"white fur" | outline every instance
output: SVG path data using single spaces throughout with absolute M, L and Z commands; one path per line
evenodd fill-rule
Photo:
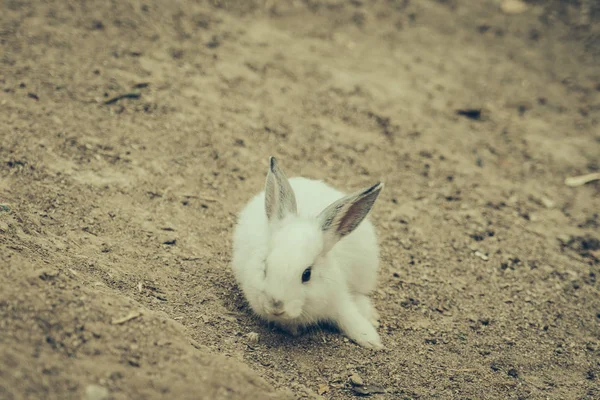
M 331 250 L 324 254 L 324 235 L 317 217 L 330 204 L 342 198 L 346 195 L 320 181 L 297 177 L 289 180 L 297 205 L 297 213 L 290 213 L 280 219 L 270 221 L 265 212 L 265 191 L 253 197 L 241 212 L 234 234 L 232 267 L 239 285 L 254 312 L 263 319 L 276 323 L 294 334 L 302 327 L 325 321 L 333 322 L 351 339 L 363 346 L 373 348 L 383 347 L 376 329 L 378 325 L 378 315 L 368 296 L 375 289 L 379 264 L 379 250 L 374 227 L 368 219 L 364 219 L 356 229 L 336 243 Z M 283 302 L 283 315 L 274 315 L 272 298 Z M 301 278 L 304 270 L 312 265 L 310 281 L 303 283 Z

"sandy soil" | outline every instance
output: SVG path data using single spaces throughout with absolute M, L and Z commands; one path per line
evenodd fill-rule
M 600 7 L 593 1 L 529 1 L 527 10 L 501 10 L 500 1 L 227 1 L 5 1 L 0 8 L 0 399 L 14 399 L 307 398 L 350 399 L 369 391 L 377 399 L 600 399 L 600 220 L 600 182 L 569 188 L 563 179 L 600 170 Z M 382 270 L 374 300 L 383 318 L 380 330 L 386 351 L 363 350 L 331 329 L 316 329 L 296 339 L 268 327 L 251 317 L 230 271 L 231 236 L 238 210 L 263 186 L 269 154 L 277 156 L 289 176 L 299 175 L 322 179 L 343 190 L 353 191 L 380 179 L 387 185 L 372 214 L 382 244 Z

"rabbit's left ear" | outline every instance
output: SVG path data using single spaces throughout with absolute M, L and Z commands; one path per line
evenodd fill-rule
M 265 189 L 265 209 L 267 217 L 271 223 L 282 219 L 289 214 L 297 214 L 297 209 L 296 198 L 287 178 L 282 169 L 279 168 L 275 157 L 270 157 L 270 165 L 266 180 Z
M 383 188 L 383 183 L 378 183 L 373 186 L 356 193 L 346 196 L 330 205 L 320 213 L 318 217 L 324 236 L 324 251 L 327 252 L 342 238 L 355 230 L 368 214 L 377 198 Z

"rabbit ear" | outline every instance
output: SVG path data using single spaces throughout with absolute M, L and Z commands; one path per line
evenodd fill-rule
M 266 214 L 270 222 L 281 220 L 288 214 L 297 214 L 297 209 L 296 198 L 287 178 L 284 173 L 279 167 L 275 158 L 270 156 L 270 167 L 267 175 L 265 189 L 265 208 Z
M 383 183 L 378 183 L 373 186 L 356 193 L 346 196 L 330 205 L 320 213 L 318 217 L 324 236 L 324 251 L 327 252 L 342 238 L 350 233 L 359 226 L 359 225 L 368 214 L 377 198 L 383 188 Z

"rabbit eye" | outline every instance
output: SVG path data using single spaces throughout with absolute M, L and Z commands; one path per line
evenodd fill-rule
M 302 282 L 305 283 L 309 281 L 311 277 L 311 268 L 313 267 L 309 267 L 303 272 L 302 277 Z

